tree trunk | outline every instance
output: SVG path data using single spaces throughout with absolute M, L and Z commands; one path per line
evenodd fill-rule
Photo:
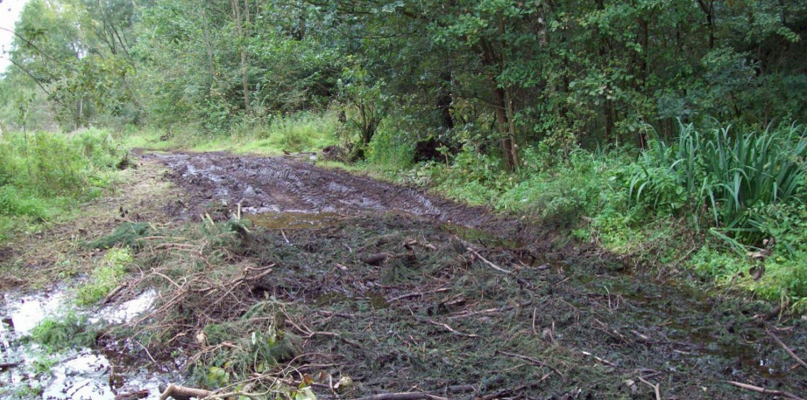
M 697 0 L 698 4 L 705 15 L 707 23 L 707 27 L 709 31 L 708 42 L 709 50 L 714 49 L 715 42 L 714 11 L 714 1 L 709 1 L 708 5 L 702 0 Z
M 603 112 L 605 119 L 605 139 L 606 143 L 611 143 L 613 139 L 613 133 L 614 123 L 612 111 L 613 107 L 612 100 L 607 99 L 607 96 L 602 96 L 603 100 Z M 600 37 L 600 46 L 599 51 L 601 63 L 604 71 L 608 63 L 608 51 L 607 53 L 608 45 L 608 39 L 597 29 L 597 33 Z M 604 11 L 604 0 L 597 0 L 597 9 L 600 11 Z
M 202 21 L 202 28 L 204 36 L 205 43 L 208 55 L 209 67 L 211 71 L 211 81 L 215 80 L 217 73 L 215 63 L 214 55 L 209 35 L 209 29 L 206 16 L 205 5 L 204 0 L 200 6 Z
M 509 93 L 499 86 L 495 76 L 490 71 L 490 67 L 500 68 L 503 63 L 498 61 L 494 53 L 489 44 L 483 40 L 480 45 L 483 63 L 488 68 L 487 75 L 489 81 L 493 89 L 493 105 L 495 109 L 497 124 L 501 137 L 500 143 L 505 154 L 508 170 L 515 171 L 517 164 L 517 156 L 515 152 L 514 134 L 508 115 L 512 109 L 512 104 L 508 104 Z
M 452 114 L 453 112 L 453 98 L 450 89 L 452 76 L 451 72 L 443 72 L 440 77 L 441 81 L 440 85 L 440 89 L 436 103 L 436 105 L 440 113 L 443 129 L 450 130 L 454 128 L 454 122 Z
M 512 171 L 518 170 L 519 164 L 519 160 L 516 142 L 515 138 L 516 138 L 514 118 L 515 111 L 510 88 L 508 87 L 505 91 L 505 98 L 507 109 L 508 131 L 506 139 L 505 150 L 507 154 L 508 162 Z
M 251 115 L 251 110 L 249 97 L 249 91 L 246 64 L 246 54 L 244 42 L 245 38 L 243 34 L 243 30 L 241 16 L 240 5 L 238 0 L 231 0 L 234 14 L 234 20 L 236 24 L 236 28 L 239 39 L 240 45 L 241 68 L 243 88 L 244 105 L 247 115 Z

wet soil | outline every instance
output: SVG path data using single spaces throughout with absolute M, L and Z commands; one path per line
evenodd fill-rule
M 240 204 L 242 213 L 254 213 L 255 229 L 228 250 L 228 256 L 276 266 L 271 274 L 227 294 L 239 299 L 222 310 L 207 309 L 201 315 L 184 308 L 186 332 L 175 335 L 190 353 L 194 352 L 193 333 L 200 329 L 237 320 L 271 299 L 284 302 L 283 322 L 275 327 L 303 337 L 302 355 L 294 359 L 294 368 L 315 373 L 322 370 L 331 377 L 350 376 L 356 386 L 343 396 L 349 398 L 385 392 L 428 390 L 449 398 L 655 399 L 649 383 L 658 384 L 664 399 L 736 399 L 777 398 L 731 386 L 729 380 L 802 395 L 807 392 L 807 372 L 770 337 L 770 330 L 799 355 L 807 357 L 807 328 L 801 320 L 770 321 L 771 304 L 718 294 L 686 282 L 662 281 L 636 271 L 628 271 L 616 258 L 597 252 L 548 245 L 552 229 L 493 214 L 484 209 L 468 207 L 411 189 L 287 159 L 247 157 L 219 153 L 146 155 L 145 159 L 161 161 L 173 171 L 166 176 L 188 192 L 187 200 L 173 202 L 165 209 L 177 218 L 192 219 L 207 214 L 218 220 L 229 218 Z M 320 385 L 314 388 L 320 398 L 334 398 L 334 393 Z
M 329 217 L 350 216 L 398 212 L 466 227 L 496 231 L 507 237 L 530 242 L 546 239 L 550 232 L 542 226 L 526 223 L 514 218 L 502 218 L 481 207 L 470 207 L 426 193 L 422 190 L 392 184 L 338 170 L 320 168 L 300 157 L 289 158 L 277 157 L 268 158 L 243 156 L 215 152 L 211 153 L 178 153 L 145 155 L 146 159 L 158 160 L 173 170 L 167 177 L 183 188 L 189 195 L 188 202 L 174 202 L 166 207 L 167 213 L 181 218 L 196 219 L 207 213 L 215 220 L 227 219 L 237 210 L 239 203 L 243 214 L 316 214 Z

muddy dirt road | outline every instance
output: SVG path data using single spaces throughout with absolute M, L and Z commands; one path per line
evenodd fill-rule
M 476 399 L 718 399 L 803 398 L 807 392 L 807 371 L 773 339 L 773 334 L 803 358 L 807 356 L 805 320 L 778 320 L 771 304 L 714 293 L 677 281 L 661 281 L 626 268 L 595 251 L 582 254 L 573 249 L 548 247 L 546 230 L 394 185 L 285 159 L 182 153 L 145 155 L 146 160 L 158 161 L 171 168 L 168 177 L 186 191 L 190 200 L 173 203 L 166 209 L 177 218 L 195 218 L 205 213 L 222 220 L 240 204 L 245 212 L 290 216 L 245 235 L 226 252 L 230 264 L 252 259 L 257 265 L 275 266 L 256 279 L 228 289 L 220 306 L 200 298 L 180 305 L 183 330 L 174 337 L 192 338 L 196 331 L 217 332 L 209 327 L 227 326 L 226 334 L 208 345 L 232 346 L 236 334 L 248 335 L 255 325 L 237 325 L 257 310 L 282 308 L 282 328 L 304 339 L 290 366 L 316 375 L 322 371 L 335 381 L 349 375 L 355 385 L 341 398 L 354 398 L 382 393 L 426 391 L 440 397 Z M 197 358 L 211 365 L 231 368 L 235 354 L 226 347 Z M 313 386 L 318 398 L 338 398 L 327 382 Z M 204 301 L 204 313 L 191 313 L 186 310 Z M 254 375 L 251 365 L 232 374 Z M 303 222 L 309 229 L 286 229 L 296 222 Z M 324 223 L 310 215 L 337 216 Z M 193 341 L 184 342 L 193 354 Z M 758 393 L 763 387 L 776 392 Z
M 354 216 L 392 212 L 403 213 L 472 228 L 495 229 L 507 236 L 533 241 L 538 237 L 541 230 L 515 220 L 497 217 L 481 207 L 469 207 L 412 189 L 340 171 L 316 167 L 308 160 L 308 156 L 292 158 L 266 158 L 239 156 L 224 153 L 174 153 L 146 155 L 147 158 L 160 161 L 173 170 L 169 178 L 179 184 L 190 196 L 190 204 L 174 203 L 168 207 L 169 213 L 184 218 L 197 218 L 207 212 L 215 219 L 226 218 L 240 204 L 243 212 L 247 214 L 269 213 L 316 214 L 335 216 Z

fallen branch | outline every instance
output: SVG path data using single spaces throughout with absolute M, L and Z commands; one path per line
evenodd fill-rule
M 471 338 L 477 338 L 480 336 L 473 334 L 469 334 L 457 331 L 449 326 L 449 325 L 430 320 L 427 320 L 427 322 L 433 325 L 437 326 L 442 327 L 455 334 L 461 336 L 463 336 Z
M 761 387 L 751 385 L 734 381 L 725 381 L 729 384 L 740 388 L 752 391 L 759 393 L 766 394 L 782 396 L 794 400 L 806 400 L 793 394 L 788 392 L 768 389 Z
M 618 367 L 617 365 L 609 361 L 599 357 L 589 352 L 585 351 L 579 351 L 584 355 L 589 356 L 594 358 L 598 361 L 604 364 L 614 367 Z
M 208 390 L 179 386 L 170 384 L 162 394 L 159 400 L 166 400 L 170 397 L 177 399 L 183 398 L 182 399 L 194 397 L 200 399 L 202 399 L 212 395 L 214 393 Z
M 655 394 L 656 400 L 661 400 L 660 385 L 661 384 L 653 384 L 643 378 L 643 377 L 639 376 L 638 378 L 639 380 L 652 388 L 653 388 Z
M 6 370 L 17 367 L 17 366 L 22 365 L 22 362 L 13 362 L 9 363 L 4 363 L 0 364 L 0 372 L 6 371 Z
M 476 256 L 486 264 L 492 268 L 500 272 L 507 274 L 512 274 L 512 271 L 509 271 L 504 269 L 500 267 L 488 260 L 471 247 L 470 246 L 466 248 L 468 249 L 467 250 Z
M 531 357 L 518 354 L 501 351 L 495 351 L 506 356 L 513 357 L 528 361 L 540 367 L 546 367 L 550 369 L 555 373 L 562 378 L 564 376 L 559 370 L 552 366 L 547 364 L 539 359 Z
M 450 288 L 439 288 L 434 290 L 423 292 L 413 292 L 401 295 L 387 300 L 388 303 L 390 303 L 412 297 L 416 297 L 423 296 L 427 294 L 431 294 L 449 291 L 452 289 Z
M 149 396 L 149 390 L 145 389 L 137 391 L 128 393 L 119 394 L 115 396 L 115 400 L 125 400 L 138 399 L 145 398 Z
M 381 394 L 365 397 L 360 398 L 355 400 L 421 400 L 425 399 L 436 400 L 447 400 L 447 399 L 425 392 L 409 392 L 405 393 L 389 393 Z
M 119 285 L 111 291 L 109 293 L 104 300 L 102 304 L 107 304 L 111 302 L 114 298 L 116 296 L 125 288 L 128 287 L 128 282 L 125 282 Z
M 766 330 L 769 335 L 778 344 L 793 358 L 803 367 L 807 369 L 807 363 L 798 356 L 786 345 L 775 335 L 769 330 Z

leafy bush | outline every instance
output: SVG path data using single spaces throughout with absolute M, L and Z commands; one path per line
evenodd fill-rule
M 44 219 L 49 215 L 46 203 L 42 200 L 32 196 L 25 196 L 18 191 L 14 186 L 6 185 L 8 186 L 0 186 L 0 215 L 11 215 L 31 217 L 39 219 Z
M 139 239 L 150 235 L 153 231 L 149 223 L 142 222 L 138 223 L 132 222 L 124 222 L 117 227 L 110 235 L 97 239 L 89 244 L 90 247 L 98 249 L 107 249 L 117 245 L 123 245 L 131 248 L 138 249 L 141 244 L 137 242 Z
M 49 218 L 71 204 L 96 194 L 96 187 L 102 187 L 108 184 L 112 172 L 126 156 L 126 152 L 121 149 L 107 131 L 91 129 L 72 136 L 55 133 L 37 132 L 32 134 L 12 133 L 7 132 L 0 136 L 0 225 L 7 227 L 23 225 L 25 221 L 41 221 Z M 0 233 L 0 239 L 6 239 L 7 234 Z

